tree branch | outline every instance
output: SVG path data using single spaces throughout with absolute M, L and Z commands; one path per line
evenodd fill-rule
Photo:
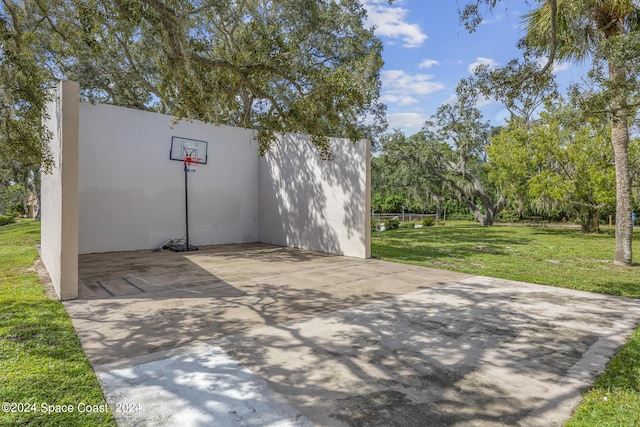
M 20 27 L 20 22 L 17 11 L 15 9 L 16 6 L 14 2 L 9 2 L 5 0 L 2 0 L 2 2 L 10 13 L 13 27 L 15 34 L 14 38 L 16 46 L 16 51 L 19 52 L 22 50 L 22 30 Z
M 548 60 L 546 64 L 542 68 L 539 74 L 543 74 L 552 67 L 555 60 L 556 53 L 557 49 L 557 0 L 547 0 L 549 4 L 550 8 L 550 20 L 551 18 L 550 27 L 550 34 L 552 42 Z
M 116 36 L 116 39 L 122 48 L 128 61 L 130 65 L 130 69 L 138 76 L 138 78 L 147 89 L 148 90 L 155 95 L 164 103 L 167 103 L 160 91 L 145 78 L 139 71 L 137 67 L 126 42 L 120 37 Z

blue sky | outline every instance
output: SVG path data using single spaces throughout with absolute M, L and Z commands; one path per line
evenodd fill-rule
M 493 66 L 504 66 L 510 59 L 522 57 L 515 44 L 523 35 L 522 17 L 532 8 L 523 0 L 502 1 L 503 5 L 490 14 L 485 15 L 483 22 L 474 33 L 469 34 L 459 22 L 458 7 L 464 5 L 465 0 L 395 0 L 391 6 L 386 0 L 362 0 L 368 12 L 368 25 L 376 27 L 376 34 L 384 43 L 383 59 L 386 63 L 381 74 L 382 84 L 382 100 L 387 106 L 387 118 L 390 129 L 401 129 L 408 135 L 417 132 L 439 106 L 454 99 L 455 87 L 461 79 L 470 76 L 474 65 L 481 63 Z M 560 62 L 553 69 L 561 89 L 573 82 L 579 82 L 585 67 Z M 503 124 L 507 113 L 502 105 L 492 100 L 485 100 L 478 104 L 486 119 L 496 125 Z

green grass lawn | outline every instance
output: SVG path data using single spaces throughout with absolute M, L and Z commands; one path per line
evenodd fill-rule
M 80 345 L 78 337 L 62 304 L 47 297 L 37 275 L 32 266 L 38 255 L 35 244 L 40 239 L 40 223 L 33 221 L 23 221 L 0 228 L 0 402 L 4 403 L 0 415 L 0 426 L 116 426 L 110 412 L 87 413 L 85 405 L 107 405 L 94 373 Z M 46 412 L 61 409 L 73 410 L 66 413 Z M 8 412 L 5 403 L 11 404 Z
M 640 298 L 640 269 L 615 266 L 612 262 L 615 241 L 612 228 L 604 227 L 602 234 L 586 235 L 574 228 L 560 228 L 519 226 L 509 227 L 503 226 L 483 227 L 470 222 L 448 222 L 446 226 L 437 226 L 418 229 L 402 229 L 372 234 L 372 255 L 380 259 L 494 277 L 558 286 L 575 289 Z M 640 261 L 640 230 L 635 233 L 634 250 L 636 257 Z
M 372 234 L 372 256 L 379 259 L 475 274 L 636 298 L 640 298 L 640 267 L 619 267 L 612 264 L 615 241 L 613 228 L 605 227 L 599 235 L 584 235 L 578 229 L 542 227 L 507 226 L 483 227 L 471 222 L 448 222 L 446 226 L 393 230 Z M 584 401 L 566 426 L 640 426 L 640 326 L 629 341 L 610 362 L 605 371 L 598 379 L 593 389 L 584 396 Z M 640 259 L 640 229 L 634 233 L 634 252 L 636 260 Z

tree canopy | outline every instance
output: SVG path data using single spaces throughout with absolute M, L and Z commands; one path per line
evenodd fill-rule
M 492 225 L 498 213 L 504 208 L 506 200 L 488 179 L 486 166 L 488 160 L 486 148 L 490 143 L 490 127 L 474 104 L 474 98 L 464 95 L 467 88 L 463 81 L 458 87 L 458 101 L 453 104 L 443 104 L 426 124 L 420 133 L 407 137 L 398 131 L 384 139 L 383 152 L 396 167 L 403 167 L 411 178 L 405 178 L 414 194 L 423 194 L 422 199 L 428 194 L 435 200 L 441 200 L 446 196 L 454 196 L 469 209 L 475 219 L 483 225 Z
M 531 78 L 549 71 L 556 59 L 581 61 L 591 57 L 594 67 L 590 77 L 598 79 L 599 89 L 595 96 L 589 98 L 587 109 L 610 120 L 611 126 L 610 140 L 614 153 L 616 184 L 616 247 L 613 261 L 620 265 L 631 265 L 633 231 L 632 212 L 631 164 L 629 158 L 629 124 L 637 116 L 639 77 L 638 59 L 640 50 L 640 5 L 633 0 L 539 0 L 536 7 L 525 18 L 526 33 L 520 44 L 530 56 L 548 56 L 547 63 L 539 73 L 533 74 Z M 460 13 L 461 20 L 470 31 L 475 30 L 482 20 L 482 8 L 493 9 L 500 0 L 474 0 L 466 3 Z
M 526 126 L 521 122 L 513 122 L 494 137 L 488 150 L 490 158 L 490 178 L 512 199 L 536 206 L 540 210 L 548 214 L 555 209 L 573 213 L 580 219 L 583 231 L 590 232 L 599 230 L 600 210 L 615 205 L 615 168 L 612 148 L 608 142 L 610 127 L 606 120 L 586 117 L 575 103 L 560 100 L 554 103 L 548 103 L 539 118 Z
M 0 149 L 4 158 L 15 160 L 27 165 L 40 165 L 41 161 L 48 165 L 50 160 L 43 146 L 49 135 L 42 123 L 43 108 L 49 98 L 48 85 L 52 77 L 51 73 L 41 66 L 39 55 L 34 45 L 38 43 L 38 37 L 33 30 L 36 23 L 20 4 L 16 2 L 3 1 L 0 7 Z
M 31 1 L 3 0 L 0 6 L 0 22 L 2 26 L 3 54 L 9 65 L 22 67 L 21 55 L 25 55 L 32 70 L 21 68 L 34 79 L 22 85 L 37 94 L 26 101 L 39 114 L 44 98 L 42 91 L 55 77 L 79 81 L 83 99 L 173 114 L 178 117 L 256 129 L 261 154 L 270 148 L 276 132 L 307 132 L 323 155 L 330 156 L 327 137 L 338 136 L 356 140 L 372 136 L 384 126 L 384 107 L 379 101 L 382 44 L 364 24 L 365 12 L 358 0 L 139 0 L 46 0 Z M 16 84 L 9 79 L 16 76 L 9 68 L 1 68 L 2 80 L 15 89 Z M 3 94 L 3 104 L 16 105 L 16 100 Z

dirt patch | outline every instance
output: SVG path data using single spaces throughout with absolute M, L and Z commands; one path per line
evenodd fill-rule
M 41 258 L 39 256 L 34 263 L 33 268 L 38 275 L 40 284 L 44 287 L 46 295 L 53 300 L 59 300 L 59 299 L 52 282 L 48 272 Z

